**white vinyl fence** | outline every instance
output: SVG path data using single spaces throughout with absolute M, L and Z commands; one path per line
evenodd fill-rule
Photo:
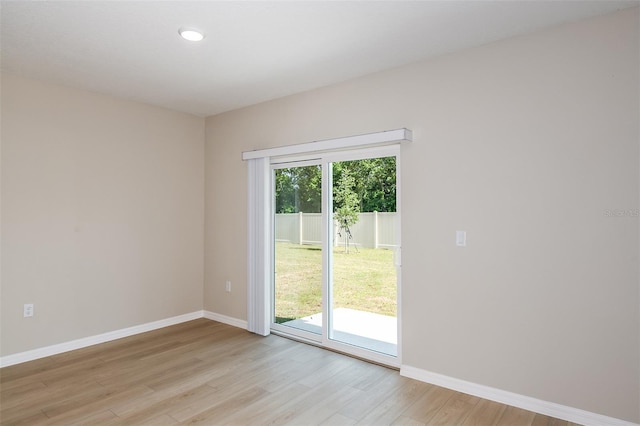
M 360 213 L 358 222 L 351 227 L 352 240 L 348 243 L 367 248 L 396 248 L 396 212 L 387 213 L 373 212 L 371 213 Z M 289 242 L 296 244 L 321 244 L 322 222 L 322 213 L 291 213 L 289 214 L 275 214 L 275 227 L 276 241 Z M 339 230 L 338 224 L 334 224 L 334 245 L 344 244 L 346 236 L 344 231 Z

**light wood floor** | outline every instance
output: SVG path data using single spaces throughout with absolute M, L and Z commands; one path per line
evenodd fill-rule
M 237 328 L 204 319 L 200 319 L 139 335 L 2 369 L 0 373 L 0 424 L 112 425 L 233 424 L 354 425 L 392 424 L 397 425 L 569 425 L 569 423 L 402 377 L 396 371 L 276 336 L 260 337 Z

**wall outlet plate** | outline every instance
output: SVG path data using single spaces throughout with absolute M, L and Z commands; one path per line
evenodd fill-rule
M 23 313 L 23 315 L 26 319 L 26 317 L 33 317 L 34 313 L 34 305 L 32 304 L 24 304 Z

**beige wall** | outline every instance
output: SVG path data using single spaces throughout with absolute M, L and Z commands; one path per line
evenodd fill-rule
M 639 208 L 639 24 L 638 8 L 493 44 L 206 119 L 206 166 L 205 309 L 246 320 L 246 165 L 241 160 L 241 151 L 405 127 L 414 130 L 415 141 L 402 149 L 403 245 L 403 364 L 414 367 L 630 421 L 640 422 L 639 232 L 638 217 L 606 217 L 606 210 Z M 455 230 L 467 230 L 468 247 L 454 246 Z M 226 279 L 235 284 L 231 293 L 223 292 Z
M 2 75 L 2 219 L 1 352 L 3 356 L 201 310 L 202 306 L 204 212 L 204 119 L 180 113 L 81 91 Z M 21 316 L 23 303 L 35 303 L 35 317 L 26 319 Z

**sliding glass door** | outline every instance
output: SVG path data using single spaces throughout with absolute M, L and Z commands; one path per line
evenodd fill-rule
M 397 365 L 398 345 L 398 269 L 395 263 L 396 253 L 399 248 L 399 213 L 398 150 L 394 146 L 373 150 L 328 154 L 316 159 L 272 164 L 273 218 L 273 276 L 272 331 L 312 341 L 330 348 L 392 365 Z
M 273 323 L 290 329 L 288 331 L 307 338 L 307 332 L 320 336 L 322 329 L 323 286 L 322 219 L 322 167 L 318 164 L 301 163 L 301 165 L 279 168 L 274 168 L 273 176 L 274 184 L 274 254 Z
M 397 274 L 394 262 L 394 251 L 397 247 L 396 240 L 397 220 L 396 183 L 396 156 L 391 156 L 330 163 L 332 174 L 331 221 L 332 230 L 329 237 L 333 239 L 330 262 L 329 339 L 338 342 L 393 356 L 397 356 Z

